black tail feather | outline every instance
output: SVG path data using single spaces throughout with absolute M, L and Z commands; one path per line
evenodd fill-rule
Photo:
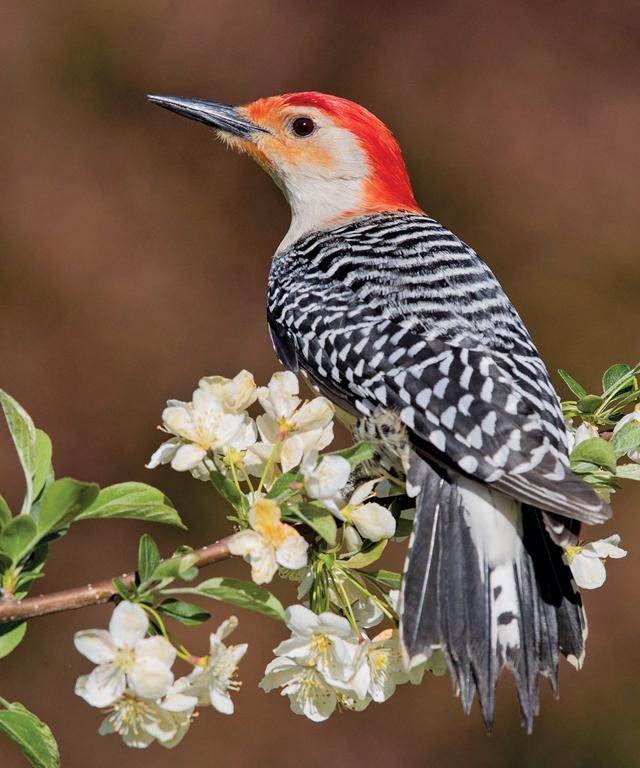
M 494 714 L 496 680 L 502 668 L 508 667 L 514 676 L 525 729 L 530 732 L 539 707 L 539 675 L 547 677 L 556 692 L 560 653 L 579 667 L 583 657 L 586 626 L 580 598 L 572 585 L 570 570 L 563 560 L 562 548 L 551 540 L 541 514 L 535 508 L 523 506 L 522 520 L 512 562 L 497 566 L 482 555 L 474 539 L 469 522 L 474 510 L 470 510 L 454 480 L 438 472 L 416 457 L 409 478 L 410 485 L 421 487 L 403 585 L 401 632 L 405 651 L 413 661 L 428 656 L 432 647 L 441 647 L 446 655 L 452 679 L 466 712 L 470 710 L 476 691 L 487 730 L 491 728 Z

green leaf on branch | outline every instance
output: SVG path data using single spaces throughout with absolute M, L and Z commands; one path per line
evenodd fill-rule
M 5 657 L 12 653 L 22 641 L 27 631 L 27 623 L 24 621 L 14 621 L 0 624 L 0 659 Z
M 345 560 L 340 561 L 345 565 L 351 568 L 360 570 L 376 562 L 381 556 L 389 540 L 383 539 L 365 550 L 364 549 Z
M 382 569 L 371 572 L 362 572 L 362 575 L 376 582 L 392 589 L 400 589 L 402 577 L 400 573 Z
M 280 476 L 275 482 L 267 494 L 268 499 L 278 500 L 282 497 L 289 495 L 292 491 L 291 486 L 297 483 L 302 483 L 303 479 L 302 473 L 295 471 L 290 471 Z
M 338 455 L 348 460 L 352 467 L 355 467 L 364 462 L 374 457 L 374 451 L 371 445 L 365 442 L 360 442 L 344 450 L 338 451 L 331 455 Z
M 332 546 L 336 544 L 337 528 L 334 516 L 326 509 L 322 507 L 309 504 L 292 504 L 286 506 L 285 510 L 292 513 L 300 520 L 311 528 L 323 538 L 326 542 Z
M 285 621 L 285 611 L 279 600 L 266 589 L 251 582 L 246 582 L 234 579 L 220 577 L 207 580 L 192 589 L 178 591 L 190 594 L 194 594 L 217 600 L 256 612 L 274 619 Z
M 164 615 L 185 625 L 192 626 L 201 624 L 210 618 L 210 614 L 199 606 L 188 602 L 173 598 L 168 598 L 158 606 L 158 611 Z
M 147 534 L 143 534 L 140 539 L 138 550 L 138 574 L 141 582 L 144 583 L 150 579 L 161 561 L 159 550 L 155 542 L 151 536 Z
M 640 464 L 624 464 L 617 467 L 617 477 L 621 479 L 629 479 L 633 480 L 640 481 Z
M 10 507 L 1 494 L 0 495 L 0 530 L 11 521 L 12 515 Z
M 98 484 L 81 482 L 70 478 L 62 478 L 51 483 L 46 489 L 39 504 L 37 515 L 37 528 L 40 536 L 57 529 L 63 528 L 76 519 L 93 504 L 99 493 L 99 488 Z
M 594 437 L 586 440 L 578 444 L 573 450 L 570 457 L 572 465 L 578 462 L 588 462 L 615 472 L 616 464 L 616 456 L 612 445 L 608 442 L 598 437 Z
M 22 510 L 23 514 L 29 512 L 33 499 L 33 482 L 36 436 L 36 429 L 30 417 L 21 405 L 5 392 L 0 389 L 0 403 L 25 476 L 26 491 Z
M 593 463 L 584 461 L 580 461 L 576 462 L 571 462 L 571 469 L 574 473 L 579 474 L 591 474 L 595 472 L 599 471 L 599 466 Z
M 124 518 L 169 524 L 182 528 L 186 528 L 170 500 L 159 490 L 144 483 L 136 482 L 124 482 L 102 489 L 91 506 L 80 514 L 76 519 L 80 520 Z
M 222 497 L 231 504 L 231 505 L 237 512 L 241 512 L 243 508 L 244 497 L 238 490 L 231 479 L 214 469 L 209 472 L 211 481 L 215 488 Z
M 38 538 L 37 530 L 35 521 L 29 515 L 21 515 L 14 518 L 5 526 L 0 534 L 0 550 L 10 557 L 13 563 L 16 564 L 26 555 L 35 544 Z
M 197 575 L 197 571 L 194 567 L 198 560 L 198 556 L 194 553 L 187 553 L 182 555 L 173 557 L 159 563 L 150 576 L 151 579 L 158 581 L 165 579 L 170 579 L 181 578 L 185 580 L 192 580 Z
M 618 387 L 625 389 L 631 386 L 632 382 L 628 379 L 631 368 L 626 364 L 614 364 L 604 372 L 602 380 L 603 393 L 605 398 L 611 397 L 617 391 Z
M 640 447 L 640 421 L 632 421 L 626 424 L 613 435 L 611 442 L 615 455 L 619 458 L 630 452 L 634 451 Z
M 53 478 L 52 455 L 52 445 L 49 437 L 43 430 L 37 429 L 35 431 L 36 435 L 35 440 L 33 469 L 33 498 L 37 499 L 48 481 Z
M 602 397 L 595 395 L 587 395 L 578 401 L 577 406 L 579 410 L 582 414 L 588 415 L 593 413 L 602 405 L 603 401 Z
M 581 385 L 564 369 L 558 369 L 559 374 L 571 392 L 579 399 L 584 398 L 587 394 L 586 389 Z
M 60 768 L 60 755 L 56 741 L 49 727 L 21 704 L 3 702 L 4 709 L 0 709 L 0 730 L 16 743 L 32 766 L 36 768 Z

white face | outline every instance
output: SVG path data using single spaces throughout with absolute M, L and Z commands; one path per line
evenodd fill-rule
M 345 214 L 360 209 L 363 196 L 363 187 L 370 174 L 370 169 L 364 152 L 355 136 L 348 130 L 335 124 L 328 115 L 317 109 L 287 107 L 262 115 L 255 115 L 247 110 L 250 117 L 271 132 L 257 135 L 251 146 L 245 144 L 242 148 L 253 156 L 271 174 L 286 196 L 292 211 L 291 227 L 279 249 L 285 248 L 307 232 L 328 227 Z

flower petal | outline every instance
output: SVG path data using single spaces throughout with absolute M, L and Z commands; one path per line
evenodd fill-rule
M 395 518 L 387 508 L 375 502 L 369 502 L 359 507 L 352 512 L 352 520 L 361 535 L 368 540 L 375 542 L 385 539 L 391 538 L 395 532 L 396 526 Z
M 198 446 L 191 444 L 184 444 L 180 446 L 171 462 L 171 467 L 177 471 L 186 471 L 191 470 L 198 466 L 206 456 L 206 451 Z
M 126 687 L 126 680 L 124 672 L 116 665 L 111 663 L 97 666 L 89 675 L 79 678 L 76 684 L 75 692 L 92 706 L 97 707 L 106 707 L 117 701 L 124 692 Z
M 311 635 L 318 626 L 320 621 L 318 616 L 314 612 L 302 605 L 296 604 L 286 608 L 286 624 L 293 633 L 306 637 L 310 637 Z
M 95 664 L 103 664 L 112 661 L 115 657 L 117 649 L 108 631 L 101 629 L 93 629 L 91 630 L 84 630 L 76 632 L 74 636 L 74 645 L 79 652 Z
M 176 650 L 172 644 L 162 636 L 157 636 L 149 637 L 138 641 L 135 646 L 135 653 L 138 660 L 144 657 L 154 659 L 163 664 L 169 668 L 173 665 L 176 657 Z
M 112 639 L 119 648 L 131 647 L 146 634 L 149 622 L 144 610 L 140 606 L 127 601 L 122 601 L 114 610 L 109 623 L 109 629 Z
M 173 438 L 162 443 L 152 455 L 149 461 L 145 466 L 150 469 L 156 468 L 157 466 L 169 463 L 174 457 L 177 450 L 180 445 L 180 442 L 178 438 Z
M 157 699 L 166 695 L 174 680 L 174 676 L 167 665 L 161 661 L 146 656 L 136 660 L 132 668 L 127 675 L 129 686 L 136 695 L 146 699 Z
M 275 554 L 278 564 L 285 568 L 296 570 L 305 567 L 308 561 L 307 551 L 309 546 L 306 540 L 291 526 L 287 526 L 291 531 L 287 534 L 284 540 L 277 549 Z
M 603 585 L 606 579 L 606 571 L 603 562 L 597 557 L 585 557 L 583 553 L 579 553 L 572 558 L 570 565 L 571 571 L 574 579 L 578 587 L 586 589 L 594 589 Z

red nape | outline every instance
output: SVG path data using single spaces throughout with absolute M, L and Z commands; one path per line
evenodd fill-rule
M 373 212 L 389 210 L 404 210 L 416 212 L 422 212 L 415 199 L 401 151 L 390 130 L 376 117 L 362 106 L 343 98 L 317 92 L 305 92 L 282 95 L 283 100 L 289 105 L 299 107 L 312 107 L 324 111 L 339 125 L 349 130 L 357 137 L 369 160 L 372 171 L 371 177 L 366 185 L 362 212 Z

